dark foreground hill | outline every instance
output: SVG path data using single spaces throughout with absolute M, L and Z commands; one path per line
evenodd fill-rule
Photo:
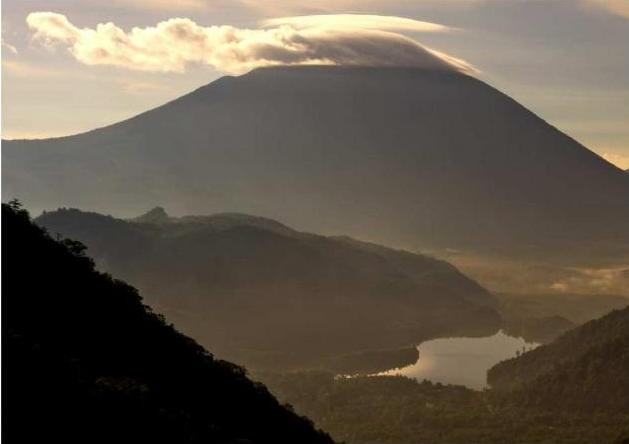
M 16 206 L 2 205 L 2 356 L 3 360 L 2 385 L 3 442 L 156 443 L 331 443 L 327 435 L 316 431 L 310 422 L 279 404 L 263 385 L 251 382 L 242 368 L 216 359 L 191 339 L 179 333 L 142 303 L 136 290 L 122 282 L 95 271 L 91 260 L 83 254 L 83 247 L 75 241 L 55 241 L 40 228 L 30 222 L 27 213 Z
M 75 136 L 35 141 L 4 141 L 3 146 L 3 190 L 5 197 L 20 196 L 37 210 L 66 206 L 130 215 L 148 202 L 161 202 L 176 214 L 240 211 L 281 219 L 310 231 L 329 234 L 349 233 L 360 238 L 409 249 L 452 248 L 540 258 L 559 256 L 574 261 L 592 260 L 600 255 L 629 255 L 629 176 L 554 128 L 505 95 L 473 77 L 457 73 L 411 68 L 325 67 L 278 67 L 255 70 L 241 77 L 224 77 L 165 105 L 125 121 Z
M 541 346 L 516 358 L 499 363 L 488 372 L 488 381 L 491 386 L 500 390 L 509 390 L 524 403 L 564 409 L 594 411 L 601 409 L 629 412 L 629 307 L 620 310 L 616 310 L 601 318 L 587 323 L 566 333 L 548 345 Z
M 181 329 L 221 356 L 255 368 L 338 367 L 339 362 L 366 361 L 387 349 L 411 346 L 411 353 L 400 352 L 415 362 L 414 344 L 431 337 L 454 335 L 488 335 L 499 329 L 499 320 L 492 295 L 447 263 L 424 256 L 339 237 L 333 238 L 298 232 L 276 221 L 242 214 L 224 214 L 171 218 L 161 209 L 156 209 L 140 217 L 129 221 L 77 210 L 62 210 L 45 213 L 35 221 L 53 233 L 60 233 L 85 243 L 99 266 L 137 286 L 149 299 L 151 306 L 163 313 Z M 396 353 L 385 352 L 395 360 Z

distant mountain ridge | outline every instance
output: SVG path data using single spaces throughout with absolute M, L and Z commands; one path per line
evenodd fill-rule
M 595 293 L 597 294 L 572 294 L 567 292 L 553 293 L 517 294 L 494 293 L 499 301 L 499 311 L 505 323 L 504 331 L 511 336 L 526 338 L 527 342 L 548 343 L 577 326 L 601 317 L 614 310 L 620 309 L 629 305 L 629 298 L 617 295 Z
M 629 177 L 503 94 L 475 78 L 461 74 L 409 68 L 319 67 L 282 67 L 258 69 L 239 77 L 225 77 L 167 104 L 120 123 L 74 136 L 36 141 L 4 141 L 3 146 L 3 191 L 6 197 L 19 196 L 39 209 L 66 206 L 92 209 L 129 216 L 145 202 L 161 202 L 178 214 L 223 211 L 239 211 L 282 219 L 305 230 L 330 234 L 348 233 L 361 238 L 414 250 L 433 248 L 471 249 L 544 258 L 555 254 L 569 259 L 596 254 L 629 254 Z
M 273 220 L 241 214 L 223 214 L 172 218 L 162 209 L 153 210 L 140 217 L 126 220 L 71 209 L 43 213 L 35 222 L 53 232 L 84 242 L 100 267 L 124 278 L 142 290 L 151 304 L 174 321 L 176 326 L 222 356 L 252 367 L 296 367 L 325 366 L 326 359 L 350 353 L 411 346 L 426 338 L 438 335 L 491 334 L 499 328 L 500 322 L 492 295 L 448 263 L 424 256 L 345 238 L 326 237 L 297 231 Z
M 2 204 L 2 253 L 3 413 L 2 437 L 4 442 L 95 443 L 155 443 L 278 444 L 333 444 L 329 436 L 314 429 L 312 423 L 279 404 L 263 385 L 249 381 L 243 368 L 215 358 L 193 340 L 181 334 L 143 304 L 136 290 L 123 282 L 94 270 L 94 264 L 83 252 L 83 246 L 72 240 L 55 240 L 30 221 L 28 215 L 18 207 Z
M 210 226 L 223 229 L 241 225 L 257 227 L 285 234 L 293 234 L 297 236 L 298 232 L 277 221 L 267 218 L 240 213 L 220 213 L 203 216 L 199 216 L 191 215 L 179 217 L 173 217 L 168 214 L 163 207 L 158 206 L 137 217 L 128 219 L 128 221 L 138 223 L 146 223 L 159 225 L 166 224 L 182 224 Z

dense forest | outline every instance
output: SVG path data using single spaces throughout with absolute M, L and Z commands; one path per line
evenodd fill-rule
M 305 372 L 288 374 L 260 373 L 256 375 L 281 399 L 292 404 L 299 412 L 308 415 L 338 439 L 361 443 L 411 444 L 416 443 L 486 443 L 595 444 L 629 442 L 629 306 L 574 329 L 552 342 L 497 365 L 490 370 L 488 380 L 494 387 L 479 392 L 464 387 L 421 382 L 398 376 L 368 376 L 340 378 L 328 373 Z
M 594 411 L 620 411 L 629 412 L 629 307 L 612 312 L 599 319 L 591 321 L 566 333 L 548 345 L 542 346 L 519 357 L 502 362 L 492 368 L 488 373 L 488 382 L 496 389 L 509 392 L 527 405 L 542 406 L 558 410 L 569 406 L 571 410 Z
M 291 403 L 297 411 L 308 415 L 336 438 L 352 443 L 422 444 L 427 443 L 469 444 L 473 443 L 502 444 L 506 443 L 537 444 L 600 444 L 621 442 L 629 436 L 629 415 L 626 410 L 604 414 L 573 412 L 568 408 L 560 412 L 537 408 L 524 408 L 516 401 L 492 391 L 479 392 L 462 387 L 420 382 L 400 376 L 384 376 L 345 378 L 335 378 L 330 373 L 295 373 L 291 374 L 257 374 L 279 398 Z
M 27 212 L 15 202 L 2 206 L 3 250 L 3 403 L 5 407 L 3 435 L 6 442 L 180 442 L 233 443 L 332 443 L 332 439 L 353 444 L 504 444 L 613 444 L 629 442 L 629 308 L 618 310 L 567 332 L 551 343 L 495 366 L 488 374 L 494 388 L 482 391 L 396 376 L 339 377 L 327 371 L 279 372 L 259 369 L 253 373 L 253 383 L 242 368 L 216 358 L 144 305 L 136 289 L 96 270 L 82 243 L 53 235 L 31 222 Z M 305 240 L 311 237 L 264 219 L 253 219 L 239 215 L 222 215 L 209 223 L 203 219 L 177 225 L 177 231 L 198 233 L 199 223 L 206 236 L 244 225 Z M 164 228 L 151 219 L 163 217 L 154 212 L 142 220 L 129 222 L 99 216 L 100 242 L 106 242 L 113 225 L 135 233 L 117 241 L 137 242 Z M 416 262 L 432 260 L 341 237 L 330 240 L 379 256 L 388 264 L 411 275 L 418 270 Z M 336 372 L 363 359 L 370 366 L 380 358 L 389 363 L 417 359 L 417 349 L 403 348 L 377 352 L 338 355 L 326 365 Z M 312 422 L 298 415 L 305 415 L 333 437 L 317 430 Z
M 424 256 L 342 237 L 328 237 L 300 232 L 273 220 L 242 214 L 227 213 L 204 216 L 170 217 L 163 209 L 157 208 L 131 221 L 73 209 L 63 209 L 42 214 L 35 221 L 49 230 L 83 242 L 100 267 L 139 288 L 153 308 L 163 314 L 179 328 L 219 355 L 250 368 L 277 370 L 312 368 L 343 372 L 371 372 L 414 363 L 418 357 L 414 345 L 428 338 L 452 335 L 490 335 L 500 327 L 494 296 L 448 263 Z
M 603 412 L 573 410 L 568 393 L 562 393 L 557 402 L 562 406 L 558 409 L 547 408 L 543 405 L 525 405 L 520 398 L 492 390 L 476 391 L 460 386 L 444 385 L 426 381 L 420 382 L 401 376 L 364 376 L 349 378 L 338 378 L 329 373 L 303 372 L 290 374 L 264 373 L 253 375 L 263 381 L 278 398 L 293 405 L 297 412 L 307 415 L 335 438 L 350 443 L 375 444 L 594 444 L 629 443 L 629 412 L 627 408 Z M 611 381 L 600 388 L 606 390 L 614 385 Z
M 85 247 L 77 241 L 53 238 L 29 220 L 29 215 L 16 201 L 2 205 L 2 273 L 3 442 L 114 443 L 185 443 L 333 443 L 327 435 L 315 430 L 311 422 L 281 405 L 262 384 L 251 382 L 242 368 L 215 358 L 193 340 L 181 334 L 143 303 L 137 291 L 125 283 L 95 270 L 93 261 L 84 254 Z

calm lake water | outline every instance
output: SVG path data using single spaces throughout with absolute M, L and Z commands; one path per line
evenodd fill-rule
M 419 354 L 419 359 L 415 364 L 402 368 L 381 373 L 387 375 L 402 375 L 422 381 L 426 379 L 435 382 L 460 385 L 479 390 L 486 387 L 486 371 L 500 361 L 514 357 L 518 351 L 533 349 L 539 344 L 527 343 L 522 339 L 509 336 L 501 331 L 492 336 L 477 338 L 449 338 L 437 339 L 424 342 L 418 346 Z

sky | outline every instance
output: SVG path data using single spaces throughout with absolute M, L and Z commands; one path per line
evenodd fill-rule
M 629 0 L 176 0 L 3 0 L 2 5 L 2 138 L 38 138 L 72 134 L 114 123 L 164 103 L 224 75 L 238 75 L 259 65 L 305 63 L 444 66 L 471 74 L 501 90 L 573 138 L 622 168 L 629 166 Z

